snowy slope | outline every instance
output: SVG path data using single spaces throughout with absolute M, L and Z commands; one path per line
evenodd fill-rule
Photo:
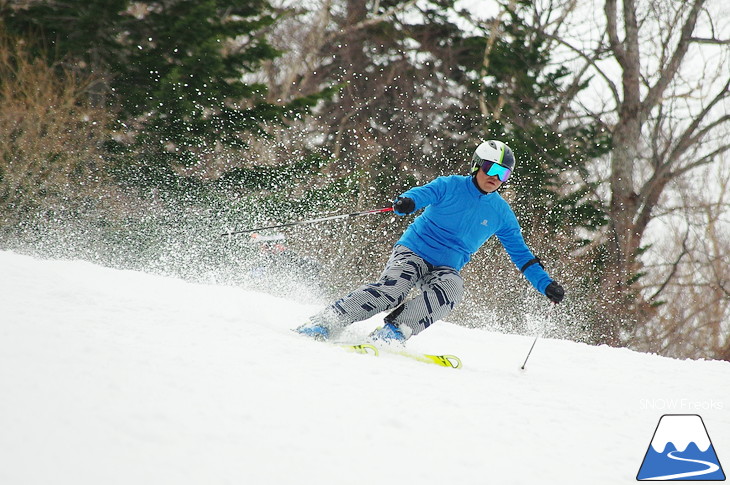
M 525 372 L 519 370 L 532 339 L 464 328 L 441 322 L 408 343 L 415 350 L 460 355 L 464 369 L 448 369 L 395 357 L 366 357 L 299 337 L 289 330 L 318 308 L 236 288 L 193 284 L 149 274 L 108 269 L 77 261 L 44 261 L 0 251 L 0 484 L 13 484 L 460 484 L 513 483 L 608 484 L 633 483 L 661 414 L 701 414 L 726 474 L 730 465 L 730 363 L 674 360 L 622 350 L 554 340 L 539 340 Z M 357 324 L 353 332 L 364 335 L 378 323 L 374 320 Z

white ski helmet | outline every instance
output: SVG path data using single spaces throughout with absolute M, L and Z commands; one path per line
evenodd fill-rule
M 474 175 L 486 164 L 490 165 L 484 169 L 487 171 L 495 164 L 499 166 L 492 171 L 500 173 L 494 173 L 489 175 L 498 175 L 501 181 L 505 182 L 514 169 L 516 161 L 512 150 L 503 142 L 496 140 L 490 140 L 480 144 L 475 151 L 473 156 L 470 175 Z

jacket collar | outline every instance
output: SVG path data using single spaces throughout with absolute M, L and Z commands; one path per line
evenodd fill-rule
M 492 192 L 486 192 L 479 188 L 476 178 L 477 177 L 473 175 L 469 177 L 471 180 L 469 184 L 469 191 L 473 194 L 479 196 L 487 196 L 496 193 L 496 191 Z

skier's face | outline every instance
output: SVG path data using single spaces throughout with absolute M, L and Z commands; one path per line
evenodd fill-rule
M 477 183 L 479 187 L 482 191 L 490 193 L 496 191 L 503 183 L 498 176 L 491 176 L 487 175 L 484 171 L 480 169 L 477 173 L 476 177 Z

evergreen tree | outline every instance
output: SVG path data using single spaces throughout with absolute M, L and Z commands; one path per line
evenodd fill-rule
M 280 120 L 286 111 L 286 107 L 270 105 L 264 101 L 265 86 L 246 83 L 243 78 L 261 62 L 277 55 L 262 36 L 261 29 L 274 21 L 264 0 L 178 0 L 165 2 L 150 2 L 142 16 L 127 16 L 121 26 L 123 34 L 118 41 L 123 48 L 111 67 L 117 75 L 111 83 L 112 90 L 121 96 L 121 118 L 137 121 L 139 125 L 138 146 L 152 165 L 163 170 L 178 165 L 197 168 L 200 175 L 206 174 L 206 159 L 224 147 L 240 148 L 245 146 L 241 134 L 252 131 L 260 131 L 265 123 Z
M 218 176 L 210 170 L 211 160 L 224 151 L 245 149 L 247 132 L 265 136 L 267 123 L 281 123 L 284 119 L 301 115 L 323 95 L 321 91 L 292 101 L 283 106 L 266 102 L 266 86 L 246 81 L 246 76 L 257 69 L 262 62 L 280 54 L 266 41 L 266 29 L 277 20 L 267 0 L 163 0 L 139 2 L 128 0 L 75 0 L 56 2 L 39 0 L 30 2 L 22 7 L 7 4 L 1 13 L 8 30 L 18 36 L 45 39 L 45 44 L 39 50 L 50 54 L 49 62 L 71 64 L 78 69 L 103 73 L 104 82 L 90 87 L 90 94 L 118 112 L 119 129 L 131 142 L 115 143 L 127 163 L 133 162 L 137 182 L 156 184 L 179 183 L 179 167 L 198 178 Z

